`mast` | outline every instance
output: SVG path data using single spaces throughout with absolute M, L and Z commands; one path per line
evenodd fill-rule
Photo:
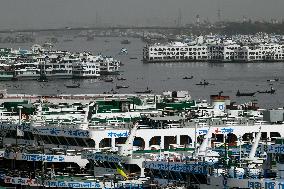
M 209 127 L 207 134 L 206 134 L 202 143 L 198 151 L 198 156 L 204 156 L 205 158 L 206 154 L 206 153 L 208 146 L 211 136 L 211 127 Z
M 19 112 L 19 121 L 17 126 L 16 124 L 16 146 L 18 146 L 18 136 L 23 136 L 23 134 L 21 130 L 20 131 L 18 127 L 21 125 L 21 115 L 23 106 L 18 106 Z
M 135 123 L 133 128 L 132 128 L 131 132 L 126 141 L 125 144 L 120 145 L 118 150 L 118 154 L 121 155 L 128 156 L 126 155 L 131 155 L 133 151 L 133 142 L 135 138 L 138 127 L 138 123 Z
M 197 124 L 195 121 L 195 134 L 194 138 L 195 136 L 194 149 L 195 149 L 194 152 L 195 156 L 197 153 Z
M 242 156 L 241 158 L 242 152 L 242 138 L 243 137 L 239 136 L 239 142 L 240 140 L 239 149 L 239 166 L 242 167 L 242 163 L 241 160 Z
M 84 130 L 88 130 L 88 124 L 89 126 L 88 120 L 89 114 L 93 112 L 92 111 L 90 111 L 90 107 L 92 107 L 92 109 L 91 110 L 92 110 L 95 103 L 93 102 L 89 104 L 88 104 L 86 108 L 86 110 L 84 116 L 83 122 L 81 124 L 81 128 Z
M 49 59 L 48 56 L 46 56 L 44 62 L 42 63 L 40 63 L 40 74 L 39 81 L 44 82 L 42 81 L 47 81 L 46 73 L 45 69 L 46 63 L 48 60 Z
M 254 160 L 256 151 L 261 137 L 261 127 L 260 127 L 258 132 L 255 138 L 254 142 L 252 146 L 252 148 L 249 154 L 249 160 L 253 160 L 252 161 Z

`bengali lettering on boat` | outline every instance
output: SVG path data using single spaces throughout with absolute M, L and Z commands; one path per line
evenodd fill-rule
M 169 171 L 174 171 L 186 173 L 199 174 L 207 174 L 207 166 L 204 164 L 187 164 L 180 162 L 169 162 L 153 161 L 149 162 L 145 161 L 144 163 L 144 167 L 150 169 L 162 170 Z

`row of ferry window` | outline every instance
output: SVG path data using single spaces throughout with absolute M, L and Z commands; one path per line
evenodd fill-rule
M 201 51 L 203 55 L 204 54 L 206 53 L 205 49 L 201 49 L 203 50 L 202 52 L 200 48 L 196 49 L 191 50 L 193 49 L 189 48 L 189 49 L 187 48 L 183 49 L 182 47 L 181 49 L 177 48 L 176 49 L 172 48 L 170 51 L 170 49 L 166 49 L 171 52 L 180 51 L 186 51 L 184 52 L 192 51 Z M 210 48 L 209 51 L 211 53 L 223 53 L 224 48 Z M 167 50 L 165 49 L 154 49 L 154 52 L 152 48 L 151 47 L 150 51 L 152 51 L 151 54 L 156 51 L 157 52 L 161 53 L 162 52 Z M 228 53 L 243 53 L 247 54 L 248 52 L 244 51 L 240 51 L 242 52 L 225 52 Z M 281 51 L 272 51 L 275 53 L 284 53 Z M 260 52 L 249 52 L 251 54 L 256 53 L 262 53 Z M 263 54 L 267 52 L 266 51 L 262 51 Z M 234 49 L 230 49 L 228 50 L 232 50 Z M 235 48 L 236 50 L 238 49 L 236 48 Z M 240 49 L 238 50 L 243 50 L 241 49 Z M 192 53 L 197 53 L 195 52 L 194 52 Z M 197 52 L 199 53 L 201 52 Z
M 211 59 L 224 59 L 228 60 L 239 59 L 249 59 L 253 60 L 258 59 L 260 60 L 265 59 L 269 59 L 273 60 L 278 59 L 284 59 L 284 55 L 283 58 L 279 57 L 265 57 L 257 56 L 259 57 L 251 56 L 238 56 L 240 57 L 234 56 L 236 57 L 232 56 L 225 57 L 223 56 L 211 56 L 213 57 L 207 56 L 166 56 L 164 57 L 152 57 L 148 58 L 151 60 L 168 59 L 188 59 L 192 60 Z
M 164 48 L 158 48 L 158 49 L 156 48 L 152 49 L 154 48 L 150 48 L 150 51 L 167 51 L 165 50 L 170 51 L 194 51 L 198 50 L 196 51 L 205 50 L 208 48 L 204 47 L 199 47 L 201 48 L 166 48 L 168 49 Z
M 164 53 L 160 52 L 156 53 L 157 52 L 153 53 L 150 53 L 150 55 L 184 55 L 187 53 L 185 52 L 175 52 L 177 53 L 171 52 L 162 52 Z M 199 55 L 203 54 L 204 55 L 208 53 L 204 52 L 190 52 L 187 54 L 192 55 Z
M 277 49 L 279 50 L 284 49 L 284 46 L 271 46 L 267 47 L 249 46 L 237 46 L 233 47 L 229 46 L 222 47 L 224 46 L 209 46 L 207 47 L 186 48 L 154 48 L 150 48 L 151 51 L 162 51 L 166 50 L 170 51 L 181 50 L 189 51 L 194 50 L 206 50 L 208 47 L 211 50 L 215 49 L 222 50 L 226 49 L 233 50 L 240 50 L 244 48 L 247 48 L 251 50 L 257 49 L 266 50 L 273 50 Z
M 100 72 L 94 71 L 75 71 L 72 73 L 77 74 L 97 74 Z
M 263 57 L 261 58 L 270 57 L 284 57 L 284 54 L 283 53 L 279 54 L 265 54 L 263 55 L 259 53 L 253 53 L 255 52 L 251 53 L 251 51 L 248 55 L 248 53 L 235 53 L 237 52 L 233 53 L 234 52 L 228 53 L 227 51 L 226 55 L 230 55 L 234 56 L 235 55 L 242 56 L 246 55 L 244 56 L 250 55 L 250 56 L 252 55 L 260 58 Z
M 199 60 L 203 59 L 205 60 L 209 58 L 206 56 L 166 56 L 164 57 L 150 57 L 150 61 L 151 60 L 157 59 L 155 60 L 164 59 L 174 59 L 172 60 L 179 59 L 184 59 L 195 60 Z

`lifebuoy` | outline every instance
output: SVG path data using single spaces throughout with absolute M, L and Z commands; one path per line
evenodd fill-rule
M 4 98 L 4 96 L 1 92 L 0 95 L 0 99 Z

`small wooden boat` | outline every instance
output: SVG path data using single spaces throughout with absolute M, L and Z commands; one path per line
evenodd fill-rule
M 278 82 L 279 80 L 279 78 L 274 78 L 276 79 L 270 79 L 266 81 L 268 82 Z
M 45 75 L 41 75 L 37 80 L 39 82 L 48 82 L 48 80 L 46 76 Z
M 187 77 L 188 76 L 181 78 L 183 79 L 193 79 L 193 76 Z
M 195 84 L 197 85 L 206 86 L 210 84 L 208 81 L 204 80 L 203 83 L 201 80 L 200 83 Z
M 117 85 L 116 88 L 117 89 L 125 88 L 129 88 L 129 86 L 121 85 Z
M 80 84 L 78 82 L 77 84 L 65 85 L 67 89 L 68 88 L 79 88 L 80 86 Z
M 126 48 L 122 48 L 119 53 L 121 55 L 123 55 L 128 54 L 128 50 Z
M 256 92 L 246 93 L 242 93 L 238 90 L 236 94 L 236 96 L 254 96 Z
M 126 79 L 122 77 L 118 77 L 117 80 L 126 80 Z
M 48 82 L 48 80 L 46 79 L 37 79 L 38 82 Z
M 108 79 L 103 80 L 106 82 L 113 82 L 113 78 L 110 78 Z
M 121 44 L 130 44 L 131 42 L 127 39 L 125 39 L 121 41 Z
M 151 90 L 147 87 L 145 91 L 137 91 L 134 93 L 141 94 L 148 94 L 152 93 L 152 90 Z
M 259 93 L 273 94 L 275 94 L 276 90 L 275 89 L 274 90 L 272 86 L 270 90 L 260 91 L 256 91 Z

